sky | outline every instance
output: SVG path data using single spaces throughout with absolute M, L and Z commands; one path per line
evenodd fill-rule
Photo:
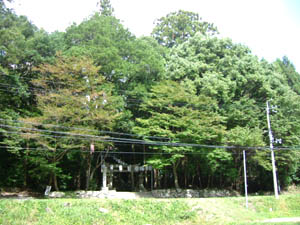
M 297 71 L 300 72 L 300 0 L 190 0 L 111 0 L 111 4 L 115 10 L 115 16 L 122 21 L 122 24 L 138 37 L 143 35 L 146 36 L 150 34 L 154 26 L 154 21 L 170 13 L 180 9 L 199 13 L 203 20 L 213 23 L 218 29 L 222 37 L 229 37 L 236 43 L 240 43 L 248 46 L 254 54 L 271 62 L 286 55 L 295 66 Z M 78 24 L 98 10 L 97 5 L 98 0 L 14 0 L 13 4 L 6 4 L 10 7 L 14 8 L 17 14 L 27 16 L 29 20 L 39 28 L 44 28 L 47 32 L 52 32 L 56 30 L 63 31 L 74 22 Z

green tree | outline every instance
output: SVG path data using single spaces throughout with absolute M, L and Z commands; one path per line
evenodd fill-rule
M 34 103 L 34 99 L 31 94 L 33 90 L 30 82 L 33 76 L 31 69 L 32 69 L 33 65 L 37 65 L 40 61 L 34 60 L 38 58 L 42 59 L 37 48 L 39 41 L 36 41 L 34 45 L 32 43 L 36 36 L 37 28 L 28 21 L 26 17 L 16 15 L 13 11 L 6 8 L 1 0 L 0 27 L 0 112 L 0 118 L 8 120 L 18 120 L 20 116 L 28 116 L 35 112 L 36 108 Z M 0 142 L 8 148 L 1 149 L 1 154 L 5 155 L 7 158 L 4 157 L 3 166 L 6 167 L 8 162 L 10 162 L 11 171 L 15 171 L 12 176 L 4 176 L 1 178 L 3 182 L 9 184 L 13 180 L 16 186 L 26 186 L 26 174 L 22 171 L 26 171 L 24 158 L 26 153 L 18 148 L 26 145 L 26 141 L 19 135 L 10 133 L 7 133 L 7 128 L 1 130 Z M 8 124 L 13 126 L 14 124 L 10 122 Z M 7 122 L 1 122 L 7 125 Z M 14 130 L 9 132 L 16 132 Z
M 85 55 L 93 59 L 96 65 L 101 65 L 99 73 L 103 75 L 107 81 L 113 82 L 115 88 L 114 92 L 123 97 L 126 102 L 126 112 L 123 113 L 128 116 L 122 121 L 120 121 L 118 130 L 122 130 L 130 133 L 134 122 L 129 118 L 138 116 L 139 112 L 139 105 L 143 96 L 148 92 L 151 86 L 156 82 L 164 79 L 165 73 L 165 61 L 163 57 L 166 53 L 164 48 L 160 46 L 152 37 L 135 38 L 129 31 L 125 29 L 115 17 L 109 17 L 96 14 L 88 20 L 77 26 L 73 25 L 67 31 L 65 35 L 66 45 L 66 49 L 65 53 L 72 56 L 80 56 Z
M 274 131 L 283 139 L 286 146 L 298 145 L 297 135 L 299 134 L 298 124 L 298 107 L 294 106 L 293 102 L 297 102 L 298 96 L 295 90 L 295 82 L 288 78 L 286 70 L 280 70 L 275 62 L 275 67 L 264 60 L 259 61 L 257 57 L 253 56 L 248 48 L 238 44 L 234 44 L 231 40 L 206 37 L 197 34 L 186 42 L 172 49 L 167 57 L 167 76 L 171 79 L 179 82 L 184 86 L 195 90 L 200 95 L 206 95 L 217 101 L 219 106 L 219 113 L 226 118 L 226 129 L 228 134 L 237 129 L 241 131 L 244 129 L 258 129 L 260 134 L 264 134 L 264 145 L 269 145 L 269 140 L 266 132 L 267 128 L 265 108 L 267 100 L 273 98 L 275 103 L 281 107 L 281 114 L 277 114 L 276 126 L 274 124 Z M 291 177 L 295 170 L 298 160 L 287 160 L 292 158 L 297 159 L 293 153 L 280 151 L 277 156 L 282 155 L 284 157 L 279 157 L 277 162 L 279 170 L 283 172 L 282 177 L 286 178 Z M 263 153 L 256 152 L 257 156 L 253 157 L 251 161 L 260 174 L 256 174 L 257 180 L 265 177 L 270 168 L 270 158 Z M 294 109 L 292 118 L 288 117 L 290 108 Z M 287 182 L 282 180 L 282 186 L 286 186 Z M 224 155 L 225 159 L 231 159 Z M 269 179 L 272 173 L 269 173 Z M 290 171 L 285 173 L 282 171 Z
M 182 43 L 192 37 L 198 32 L 204 35 L 212 35 L 217 33 L 217 28 L 212 24 L 204 21 L 200 18 L 199 14 L 187 11 L 179 10 L 178 12 L 174 12 L 170 13 L 165 17 L 160 18 L 156 21 L 156 25 L 152 32 L 152 36 L 159 42 L 159 44 L 163 45 L 169 48 Z
M 300 94 L 300 74 L 296 71 L 294 66 L 292 62 L 287 58 L 289 57 L 284 56 L 282 59 L 282 60 L 277 59 L 274 63 L 276 70 L 277 71 L 285 76 L 285 79 L 288 85 L 298 94 Z
M 98 135 L 97 129 L 102 129 L 109 130 L 114 126 L 114 122 L 120 115 L 119 111 L 122 106 L 122 101 L 117 97 L 111 96 L 111 85 L 104 80 L 103 76 L 97 74 L 100 68 L 93 65 L 92 59 L 84 58 L 67 57 L 58 55 L 54 64 L 43 64 L 36 69 L 43 75 L 33 81 L 35 87 L 41 89 L 35 94 L 37 95 L 38 107 L 41 112 L 41 116 L 31 117 L 24 120 L 28 122 L 41 124 L 49 124 L 53 123 L 62 125 L 70 128 L 63 129 L 64 132 L 85 134 L 88 135 Z M 86 190 L 89 186 L 95 172 L 101 164 L 100 157 L 96 157 L 94 152 L 89 153 L 90 145 L 93 144 L 97 150 L 103 150 L 110 145 L 97 141 L 93 141 L 93 138 L 78 139 L 78 136 L 72 137 L 66 134 L 55 133 L 51 135 L 41 136 L 39 131 L 31 137 L 36 141 L 36 145 L 44 149 L 41 153 L 40 157 L 47 167 L 38 167 L 42 170 L 47 173 L 50 179 L 49 183 L 53 184 L 56 189 L 58 188 L 57 176 L 63 176 L 59 161 L 67 154 L 69 149 L 76 150 L 87 151 L 87 154 L 83 152 L 82 156 L 85 161 Z M 71 127 L 80 127 L 92 130 L 92 131 L 80 131 Z M 56 131 L 62 131 L 58 128 L 50 129 Z M 47 130 L 47 125 L 42 126 Z
M 97 65 L 101 65 L 100 73 L 104 75 L 107 80 L 113 82 L 116 86 L 117 90 L 123 91 L 132 89 L 139 83 L 150 83 L 161 78 L 164 71 L 164 61 L 161 55 L 161 48 L 150 38 L 145 38 L 137 39 L 126 29 L 122 26 L 119 20 L 114 17 L 109 17 L 96 14 L 93 17 L 77 26 L 75 25 L 71 26 L 67 31 L 65 37 L 67 49 L 66 48 L 66 53 L 73 56 L 85 55 L 93 59 Z
M 113 16 L 114 9 L 113 8 L 110 2 L 110 0 L 100 0 L 100 2 L 98 3 L 100 7 L 100 14 L 104 16 Z
M 102 16 L 96 13 L 94 16 L 77 26 L 73 25 L 67 29 L 65 36 L 66 46 L 66 53 L 72 56 L 79 56 L 84 55 L 93 59 L 97 65 L 101 65 L 100 72 L 104 75 L 107 80 L 112 81 L 116 84 L 126 75 L 123 71 L 128 55 L 128 43 L 134 38 L 129 31 L 125 29 L 115 17 Z
M 165 81 L 153 86 L 150 93 L 141 106 L 142 110 L 144 114 L 141 118 L 137 118 L 137 126 L 133 129 L 139 134 L 144 135 L 159 136 L 169 138 L 170 141 L 175 142 L 207 144 L 220 142 L 223 134 L 223 129 L 221 124 L 222 119 L 218 114 L 214 112 L 216 105 L 210 98 L 203 96 L 197 96 L 192 92 L 187 90 L 175 82 L 169 81 Z M 174 178 L 174 183 L 176 188 L 179 188 L 177 169 L 181 162 L 181 160 L 186 152 L 194 152 L 197 150 L 190 147 L 179 147 L 162 146 L 158 147 L 152 147 L 165 153 L 170 153 L 170 155 L 164 157 L 159 155 L 159 154 L 148 162 L 159 168 L 167 166 L 172 166 Z

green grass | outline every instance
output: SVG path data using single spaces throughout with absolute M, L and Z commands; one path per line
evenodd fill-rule
M 67 225 L 74 224 L 138 224 L 138 225 L 155 224 L 260 224 L 261 221 L 269 218 L 286 217 L 300 217 L 300 194 L 293 194 L 291 195 L 282 195 L 278 201 L 273 196 L 257 196 L 249 198 L 249 210 L 244 208 L 245 203 L 244 198 L 219 198 L 197 199 L 138 199 L 134 200 L 82 199 L 41 199 L 19 200 L 5 199 L 0 200 L 0 224 L 6 225 L 53 224 Z M 101 208 L 108 210 L 108 212 L 101 212 Z

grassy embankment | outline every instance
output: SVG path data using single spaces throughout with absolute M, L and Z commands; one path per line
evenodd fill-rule
M 138 224 L 136 225 L 155 224 L 261 224 L 259 222 L 269 218 L 286 217 L 300 217 L 300 193 L 295 194 L 282 195 L 278 201 L 272 196 L 255 196 L 249 198 L 249 210 L 245 209 L 245 201 L 243 197 L 229 198 L 186 199 L 137 199 L 133 200 L 85 199 L 28 199 L 30 200 L 4 199 L 0 199 L 0 224 L 6 225 L 33 224 L 58 224 L 62 225 L 89 224 Z M 292 223 L 283 223 L 286 224 L 294 224 Z

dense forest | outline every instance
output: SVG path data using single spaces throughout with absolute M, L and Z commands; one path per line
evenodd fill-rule
M 102 185 L 101 167 L 106 164 L 119 164 L 151 168 L 151 179 L 148 170 L 132 173 L 114 173 L 114 187 L 118 190 L 132 190 L 158 188 L 220 188 L 243 191 L 243 150 L 246 150 L 249 191 L 273 191 L 273 181 L 266 109 L 267 100 L 272 109 L 270 114 L 278 179 L 281 190 L 300 181 L 300 76 L 286 56 L 271 63 L 254 55 L 249 48 L 226 38 L 220 38 L 218 30 L 213 24 L 202 20 L 198 14 L 182 10 L 170 13 L 157 21 L 151 35 L 137 38 L 116 18 L 109 0 L 100 0 L 100 10 L 79 24 L 73 24 L 63 32 L 48 33 L 38 28 L 25 17 L 17 15 L 0 0 L 0 188 L 16 187 L 41 191 L 49 184 L 56 190 L 100 190 Z

